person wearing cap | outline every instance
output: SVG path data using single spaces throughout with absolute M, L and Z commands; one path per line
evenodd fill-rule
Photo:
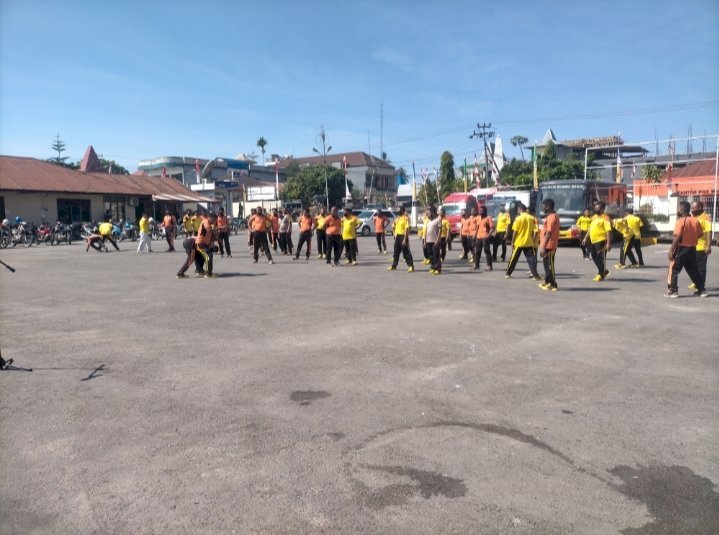
M 357 249 L 356 230 L 361 224 L 357 217 L 353 214 L 350 208 L 345 208 L 342 220 L 342 236 L 343 244 L 345 248 L 346 262 L 348 264 L 356 265 L 357 263 L 356 257 Z
M 378 254 L 386 254 L 387 252 L 386 239 L 385 234 L 388 222 L 388 219 L 380 210 L 376 210 L 371 219 L 373 220 L 378 249 Z
M 220 255 L 224 257 L 226 250 L 228 258 L 232 258 L 229 240 L 229 220 L 225 213 L 224 208 L 221 207 L 218 212 L 217 217 L 216 229 Z
M 137 250 L 137 254 L 145 252 L 151 253 L 152 251 L 150 235 L 150 219 L 147 212 L 144 212 L 139 222 L 139 227 L 140 237 L 138 246 Z
M 392 265 L 388 269 L 390 272 L 396 270 L 399 262 L 400 252 L 403 256 L 405 261 L 408 266 L 408 273 L 414 272 L 413 260 L 409 244 L 409 236 L 410 222 L 403 205 L 399 210 L 398 217 L 394 220 L 392 225 L 394 237 L 394 244 Z

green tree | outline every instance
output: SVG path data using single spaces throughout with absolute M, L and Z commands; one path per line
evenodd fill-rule
M 500 180 L 501 182 L 511 186 L 524 186 L 532 184 L 532 176 L 533 168 L 532 163 L 513 158 L 511 161 L 505 163 L 500 173 Z
M 520 135 L 514 135 L 510 140 L 511 144 L 515 147 L 519 146 L 522 156 L 522 160 L 526 162 L 523 152 L 523 148 L 528 142 L 528 138 L 524 136 Z
M 281 195 L 282 200 L 300 199 L 306 207 L 312 203 L 313 196 L 325 196 L 325 171 L 327 175 L 327 182 L 330 205 L 340 205 L 345 194 L 345 179 L 343 171 L 330 166 L 318 165 L 313 165 L 301 169 L 295 174 L 288 177 Z M 353 183 L 349 181 L 349 186 L 351 193 L 353 190 Z
M 56 151 L 58 156 L 49 157 L 47 161 L 63 167 L 67 166 L 66 161 L 69 158 L 66 156 L 62 156 L 62 154 L 65 150 L 65 144 L 60 138 L 59 131 L 55 140 L 52 145 L 52 150 Z
M 397 177 L 398 175 L 400 179 L 400 183 L 404 184 L 409 183 L 409 181 L 406 169 L 404 167 L 400 167 L 397 172 Z
M 265 148 L 268 143 L 268 142 L 264 137 L 260 137 L 257 142 L 257 146 L 260 148 L 262 156 L 262 164 L 264 167 L 265 163 Z
M 117 174 L 128 175 L 130 174 L 128 170 L 114 160 L 109 160 L 99 157 L 100 163 L 102 167 L 104 172 L 112 172 L 112 174 Z
M 417 196 L 417 200 L 421 206 L 427 207 L 431 205 L 437 206 L 438 204 L 437 189 L 434 182 L 427 180 L 426 185 L 423 183 L 418 187 Z
M 440 200 L 444 199 L 448 194 L 456 190 L 454 167 L 454 158 L 450 151 L 444 151 L 441 156 L 440 167 L 440 173 L 438 178 L 439 182 L 439 194 Z
M 661 170 L 657 166 L 652 164 L 653 165 L 648 165 L 643 167 L 642 172 L 642 178 L 646 180 L 647 182 L 652 183 L 658 183 L 661 178 Z

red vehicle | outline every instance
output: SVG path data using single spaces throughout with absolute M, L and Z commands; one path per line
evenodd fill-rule
M 441 208 L 444 209 L 450 224 L 450 229 L 452 236 L 457 236 L 460 234 L 461 220 L 461 213 L 464 209 L 469 214 L 473 208 L 478 208 L 479 204 L 475 196 L 467 193 L 452 193 L 445 198 Z

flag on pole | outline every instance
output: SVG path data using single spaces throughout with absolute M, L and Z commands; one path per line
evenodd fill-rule
M 348 182 L 347 161 L 346 156 L 347 155 L 343 156 L 343 161 L 345 180 L 345 195 L 346 199 L 351 197 L 351 193 L 349 189 Z
M 464 162 L 463 178 L 464 186 L 464 193 L 467 193 L 468 189 L 467 172 L 467 161 L 465 157 Z
M 538 179 L 538 173 L 537 150 L 537 145 L 535 140 L 532 156 L 533 164 L 533 187 L 536 192 L 539 188 Z
M 417 193 L 416 186 L 416 173 L 415 164 L 413 161 L 412 166 L 413 174 L 412 195 L 412 203 L 416 202 Z
M 163 167 L 162 172 L 162 176 L 163 178 L 167 178 L 167 172 L 166 167 Z
M 621 184 L 623 176 L 622 163 L 619 149 L 617 149 L 616 173 L 616 182 Z
M 275 159 L 275 182 L 276 180 L 275 189 L 275 194 L 276 200 L 279 200 L 279 160 Z

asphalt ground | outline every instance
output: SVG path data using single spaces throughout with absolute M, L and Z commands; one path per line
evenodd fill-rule
M 680 299 L 665 299 L 667 245 L 644 247 L 646 269 L 614 271 L 606 282 L 593 283 L 594 267 L 573 247 L 558 250 L 559 292 L 543 292 L 527 276 L 523 260 L 511 280 L 505 280 L 502 263 L 491 273 L 473 272 L 451 251 L 442 276 L 429 276 L 413 236 L 417 272 L 387 272 L 389 256 L 377 255 L 373 238 L 360 238 L 359 265 L 330 268 L 318 259 L 251 263 L 243 236 L 232 237 L 234 259 L 216 259 L 217 279 L 175 279 L 183 253 L 136 255 L 134 243 L 120 243 L 121 253 L 85 253 L 83 244 L 1 250 L 0 259 L 17 269 L 0 273 L 0 341 L 3 357 L 15 359 L 15 369 L 0 372 L 0 533 L 625 533 L 719 533 L 719 357 L 716 328 L 719 309 L 719 260 L 710 257 L 708 287 L 717 297 L 693 298 L 682 273 Z

